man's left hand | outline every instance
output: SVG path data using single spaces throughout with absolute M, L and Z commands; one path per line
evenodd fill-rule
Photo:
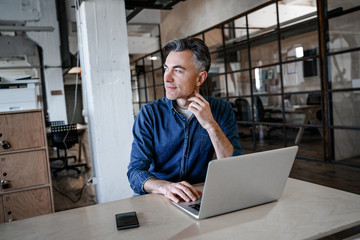
M 211 111 L 209 103 L 206 100 L 199 92 L 195 91 L 194 91 L 193 95 L 187 100 L 191 102 L 188 107 L 188 110 L 192 112 L 195 116 L 201 125 L 204 129 L 208 129 L 215 125 L 216 124 Z

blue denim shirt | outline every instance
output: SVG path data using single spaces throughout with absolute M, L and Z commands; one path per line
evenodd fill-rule
M 173 182 L 177 182 L 185 180 L 192 184 L 204 182 L 207 170 L 208 163 L 212 160 L 214 153 L 214 149 L 207 131 L 202 127 L 194 115 L 191 116 L 189 120 L 175 109 L 173 101 L 166 98 L 161 98 L 142 107 L 135 120 L 133 128 L 133 135 L 134 139 L 132 145 L 131 158 L 127 173 L 131 188 L 138 194 L 145 194 L 143 187 L 145 181 L 152 177 Z M 237 123 L 235 115 L 231 106 L 228 102 L 222 99 L 210 97 L 204 97 L 209 103 L 214 118 L 224 133 L 232 144 L 234 149 L 233 156 L 242 154 L 237 128 Z

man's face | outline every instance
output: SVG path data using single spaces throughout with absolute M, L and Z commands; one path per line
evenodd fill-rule
M 195 72 L 195 66 L 193 62 L 193 55 L 190 50 L 186 50 L 181 52 L 170 52 L 166 59 L 164 66 L 165 73 L 164 74 L 164 83 L 166 91 L 166 97 L 171 100 L 182 99 L 186 99 L 193 93 L 194 89 L 198 89 L 201 84 L 199 85 L 199 81 L 200 73 Z

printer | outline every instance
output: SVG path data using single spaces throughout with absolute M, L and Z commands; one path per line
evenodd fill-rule
M 29 75 L 14 75 L 12 76 L 0 76 L 0 111 L 9 111 L 22 110 L 35 109 L 40 108 L 40 100 L 39 79 L 33 78 Z

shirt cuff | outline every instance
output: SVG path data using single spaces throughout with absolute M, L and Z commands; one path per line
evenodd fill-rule
M 136 175 L 132 177 L 132 182 L 131 186 L 134 191 L 135 192 L 142 195 L 147 193 L 144 189 L 144 184 L 148 179 L 153 178 L 155 177 L 150 173 L 146 171 L 141 171 L 136 174 Z

